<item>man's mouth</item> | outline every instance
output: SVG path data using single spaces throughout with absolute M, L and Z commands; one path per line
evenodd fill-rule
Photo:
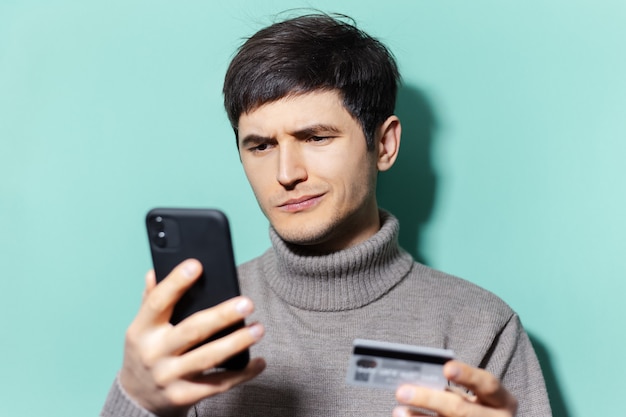
M 305 210 L 315 206 L 322 200 L 323 194 L 319 194 L 317 195 L 307 195 L 287 200 L 277 206 L 281 211 L 292 212 L 296 212 Z

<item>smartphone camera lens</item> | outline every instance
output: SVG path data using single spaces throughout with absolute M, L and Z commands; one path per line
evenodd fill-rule
M 165 232 L 163 231 L 159 231 L 156 236 L 155 243 L 158 247 L 162 248 L 166 247 L 167 243 L 167 237 Z
M 152 234 L 154 244 L 160 248 L 165 248 L 167 245 L 167 236 L 165 230 L 165 226 L 163 217 L 159 216 L 154 216 L 150 221 L 150 227 L 152 230 L 151 234 Z

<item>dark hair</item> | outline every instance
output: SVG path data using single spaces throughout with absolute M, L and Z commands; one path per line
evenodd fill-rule
M 399 74 L 395 60 L 390 51 L 380 42 L 356 27 L 354 23 L 346 23 L 347 16 L 320 14 L 310 14 L 276 23 L 257 32 L 242 45 L 227 70 L 223 90 L 225 107 L 236 136 L 238 132 L 238 121 L 241 114 L 251 111 L 264 104 L 292 95 L 321 90 L 337 90 L 341 96 L 346 110 L 361 124 L 369 149 L 373 149 L 376 128 L 394 112 Z

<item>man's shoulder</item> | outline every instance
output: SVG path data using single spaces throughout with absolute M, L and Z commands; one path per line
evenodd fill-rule
M 489 311 L 496 312 L 501 316 L 509 317 L 515 313 L 510 306 L 497 295 L 490 291 L 466 279 L 433 268 L 417 262 L 415 262 L 406 282 L 406 285 L 413 287 L 415 291 L 419 291 L 435 298 L 440 305 L 444 305 L 448 308 L 453 305 L 455 310 Z

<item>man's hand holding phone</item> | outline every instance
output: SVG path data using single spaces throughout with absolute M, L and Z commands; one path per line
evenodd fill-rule
M 246 318 L 254 308 L 251 300 L 241 295 L 191 315 L 176 325 L 169 322 L 176 303 L 201 275 L 202 265 L 197 260 L 189 259 L 179 265 L 157 286 L 153 270 L 146 275 L 146 288 L 140 310 L 128 329 L 126 335 L 123 367 L 120 374 L 120 382 L 127 394 L 144 408 L 161 417 L 174 416 L 184 416 L 191 406 L 202 399 L 225 391 L 258 375 L 266 367 L 262 358 L 252 359 L 242 371 L 210 371 L 230 357 L 247 349 L 262 338 L 265 329 L 258 323 L 252 323 L 224 336 L 192 349 L 206 339 Z

